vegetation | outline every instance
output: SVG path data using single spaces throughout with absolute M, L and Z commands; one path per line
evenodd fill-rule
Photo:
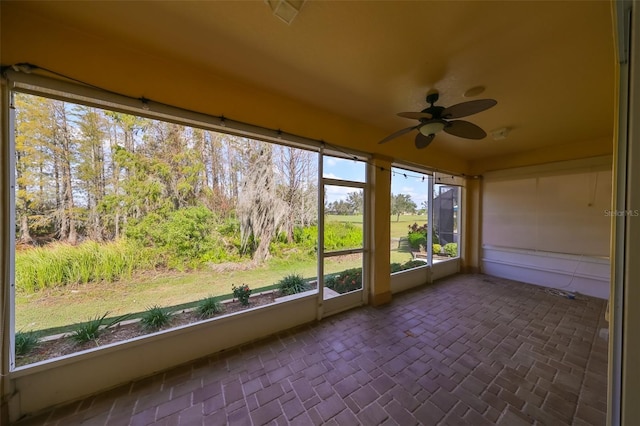
M 70 327 L 76 341 L 94 341 L 103 329 L 114 324 L 116 317 L 97 316 L 80 325 L 68 326 L 97 312 L 136 313 L 145 329 L 156 331 L 169 323 L 172 311 L 153 304 L 160 300 L 163 306 L 187 306 L 194 308 L 203 319 L 221 309 L 219 299 L 229 294 L 229 282 L 247 282 L 255 289 L 279 287 L 281 292 L 291 294 L 309 288 L 305 278 L 317 275 L 317 153 L 214 132 L 23 94 L 16 94 L 16 307 L 16 324 L 42 331 L 54 327 Z M 364 190 L 356 189 L 339 200 L 325 203 L 324 250 L 332 251 L 363 247 Z M 335 291 L 346 292 L 362 287 L 361 259 L 346 256 L 325 261 L 325 273 L 348 270 L 326 278 Z M 416 213 L 416 205 L 407 194 L 394 195 L 392 235 L 405 236 L 407 216 L 416 222 L 425 218 L 407 215 Z M 245 284 L 232 287 L 233 296 L 248 306 L 251 288 Z
M 86 322 L 79 325 L 75 328 L 70 337 L 77 343 L 85 343 L 89 341 L 96 340 L 101 332 L 105 329 L 109 328 L 122 321 L 125 317 L 119 317 L 106 322 L 104 321 L 109 313 L 107 312 L 100 317 L 98 316 L 91 318 Z
M 197 306 L 196 311 L 200 318 L 204 319 L 209 318 L 224 311 L 224 308 L 218 297 L 210 296 L 209 297 L 202 299 Z
M 291 295 L 303 292 L 310 289 L 309 285 L 300 274 L 290 274 L 281 279 L 278 283 L 278 288 L 279 292 L 283 295 Z
M 352 268 L 337 274 L 326 277 L 324 281 L 325 286 L 341 294 L 356 290 L 362 288 L 362 268 Z
M 448 243 L 443 246 L 443 250 L 445 254 L 451 257 L 456 257 L 458 254 L 458 245 L 455 243 Z
M 439 244 L 433 244 L 432 246 L 432 250 L 433 254 L 440 254 L 442 251 L 442 246 Z
M 234 297 L 244 306 L 249 306 L 249 299 L 251 294 L 251 290 L 249 286 L 245 284 L 238 286 L 232 285 L 232 289 Z
M 396 221 L 399 221 L 400 215 L 405 213 L 409 214 L 413 214 L 416 212 L 417 206 L 410 196 L 406 194 L 396 194 L 398 195 L 391 194 L 391 213 L 396 216 Z
M 408 226 L 408 237 L 409 243 L 411 247 L 417 250 L 422 249 L 426 250 L 428 227 L 428 224 L 419 225 L 416 223 L 412 223 L 414 224 Z M 438 235 L 434 228 L 432 232 L 432 244 L 438 244 L 439 240 Z
M 158 264 L 158 260 L 151 251 L 133 241 L 121 239 L 113 242 L 99 244 L 93 241 L 88 241 L 75 246 L 63 243 L 56 243 L 46 246 L 16 252 L 15 273 L 17 290 L 29 293 L 60 285 L 77 284 L 100 281 L 112 282 L 125 277 L 130 277 L 134 271 L 152 268 Z
M 32 331 L 28 332 L 17 332 L 15 335 L 15 352 L 16 356 L 23 356 L 27 354 L 37 347 L 39 340 L 38 336 Z
M 412 260 L 403 264 L 397 263 L 392 263 L 391 266 L 391 273 L 393 273 L 411 269 L 418 267 L 425 266 L 426 264 L 425 262 L 418 260 Z
M 347 194 L 346 199 L 337 200 L 330 203 L 326 203 L 325 208 L 325 212 L 330 215 L 362 215 L 364 211 L 364 198 L 362 190 L 358 191 L 354 191 Z
M 160 329 L 169 324 L 173 314 L 173 312 L 167 309 L 155 305 L 148 308 L 146 312 L 144 313 L 140 319 L 140 323 L 142 327 L 146 330 L 151 331 L 156 331 Z
M 427 239 L 425 235 L 423 233 L 419 232 L 410 232 L 408 235 L 408 242 L 412 249 L 415 250 L 423 250 L 427 243 Z
M 229 135 L 23 94 L 16 94 L 16 223 L 18 241 L 24 245 L 56 241 L 74 245 L 82 241 L 115 241 L 125 236 L 157 251 L 167 267 L 193 267 L 209 262 L 229 261 L 227 253 L 246 255 L 257 261 L 268 259 L 270 242 L 282 231 L 291 243 L 295 226 L 310 226 L 317 216 L 316 153 Z M 239 234 L 233 238 L 221 238 L 220 230 L 233 220 L 237 221 Z

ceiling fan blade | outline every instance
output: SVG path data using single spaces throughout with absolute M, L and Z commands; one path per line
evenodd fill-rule
M 396 132 L 391 134 L 380 141 L 378 143 L 380 144 L 385 143 L 393 139 L 409 132 L 415 129 L 416 129 L 422 125 L 422 122 L 421 124 L 402 129 Z
M 470 122 L 462 120 L 453 120 L 455 121 L 450 121 L 448 126 L 443 129 L 446 133 L 456 136 L 469 139 L 483 139 L 487 134 L 483 129 L 476 125 Z
M 419 149 L 423 149 L 427 147 L 433 140 L 435 138 L 435 134 L 433 134 L 426 136 L 421 133 L 418 133 L 415 139 L 415 146 Z
M 448 119 L 459 118 L 475 114 L 481 112 L 494 106 L 497 104 L 497 101 L 492 99 L 480 99 L 456 104 L 444 109 L 442 113 L 442 117 Z
M 420 120 L 421 119 L 429 119 L 433 118 L 432 114 L 423 112 L 401 112 L 397 114 L 397 115 L 401 117 L 412 119 Z

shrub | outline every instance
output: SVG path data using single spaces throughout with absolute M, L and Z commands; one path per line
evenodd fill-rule
M 237 248 L 233 246 L 233 242 L 227 243 L 223 235 L 231 233 L 237 228 L 235 222 L 229 221 L 223 224 L 217 230 L 215 214 L 203 206 L 195 206 L 180 209 L 164 215 L 153 213 L 147 215 L 139 222 L 128 225 L 126 229 L 127 237 L 141 243 L 146 247 L 152 248 L 163 257 L 166 266 L 180 270 L 190 267 L 195 268 L 207 262 L 219 262 L 237 259 L 239 255 Z
M 203 319 L 211 317 L 224 311 L 224 307 L 220 302 L 217 297 L 211 296 L 201 300 L 198 305 L 196 311 L 199 317 Z
M 427 264 L 425 262 L 418 260 L 411 260 L 403 264 L 397 263 L 392 263 L 391 266 L 391 273 L 399 272 L 402 271 L 415 268 L 418 267 L 424 266 Z
M 413 232 L 408 234 L 408 242 L 412 249 L 417 250 L 419 250 L 426 245 L 427 239 L 422 233 L 418 232 Z
M 458 255 L 458 245 L 455 243 L 448 243 L 444 245 L 443 249 L 444 251 L 448 256 L 455 257 Z
M 127 316 L 116 317 L 109 322 L 105 323 L 106 316 L 109 314 L 107 312 L 101 317 L 96 316 L 85 323 L 79 325 L 73 332 L 70 337 L 77 343 L 84 343 L 96 339 L 103 330 L 111 327 L 123 320 Z
M 402 270 L 402 264 L 395 262 L 394 262 L 390 264 L 390 269 L 391 273 L 393 273 L 398 272 Z
M 300 274 L 290 274 L 281 279 L 277 284 L 279 290 L 281 294 L 286 295 L 290 295 L 303 292 L 309 289 L 310 287 Z
M 311 249 L 315 249 L 317 245 L 317 235 L 318 231 L 317 226 L 313 225 L 314 226 L 300 227 L 294 227 L 293 238 L 296 245 Z
M 33 350 L 39 344 L 39 339 L 36 334 L 32 331 L 28 332 L 19 332 L 15 334 L 15 352 L 16 356 L 23 356 L 27 354 Z
M 249 301 L 251 290 L 248 285 L 244 284 L 238 286 L 232 285 L 232 287 L 234 298 L 238 299 L 241 305 L 245 306 L 249 306 Z
M 362 288 L 362 268 L 352 268 L 354 269 L 349 269 L 342 272 L 325 278 L 325 286 L 341 294 L 356 290 Z
M 433 244 L 432 246 L 433 254 L 440 254 L 442 251 L 442 246 L 439 244 Z
M 169 310 L 155 305 L 148 308 L 146 312 L 144 312 L 140 320 L 140 323 L 144 329 L 151 331 L 156 331 L 169 324 L 173 313 Z
M 408 235 L 412 234 L 413 233 L 421 233 L 425 238 L 425 245 L 426 243 L 427 233 L 428 231 L 427 224 L 422 225 L 418 225 L 417 223 L 412 224 L 414 225 L 409 225 L 408 228 L 409 228 Z M 432 244 L 437 244 L 439 243 L 439 239 L 437 231 L 435 227 L 432 230 Z
M 326 222 L 324 230 L 324 242 L 325 250 L 338 250 L 363 247 L 363 235 L 362 228 L 355 225 L 349 222 Z

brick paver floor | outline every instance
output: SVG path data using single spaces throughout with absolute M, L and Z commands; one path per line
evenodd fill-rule
M 19 425 L 201 425 L 445 425 L 605 425 L 606 405 L 607 342 L 598 335 L 604 327 L 605 301 L 580 295 L 574 300 L 555 295 L 540 287 L 482 275 L 459 275 L 395 296 L 391 305 L 359 308 L 305 326 L 143 379 L 21 421 Z

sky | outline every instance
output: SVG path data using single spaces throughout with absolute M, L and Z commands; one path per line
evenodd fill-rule
M 393 167 L 392 172 L 391 190 L 394 195 L 401 194 L 409 194 L 419 209 L 423 201 L 427 201 L 427 182 L 422 180 L 423 175 L 413 171 L 409 171 Z M 349 180 L 361 182 L 365 182 L 366 170 L 366 163 L 354 161 L 354 160 L 331 157 L 324 155 L 323 176 L 327 178 Z M 346 198 L 346 194 L 355 190 L 354 188 L 344 187 L 328 186 L 326 194 L 327 201 L 331 202 Z

